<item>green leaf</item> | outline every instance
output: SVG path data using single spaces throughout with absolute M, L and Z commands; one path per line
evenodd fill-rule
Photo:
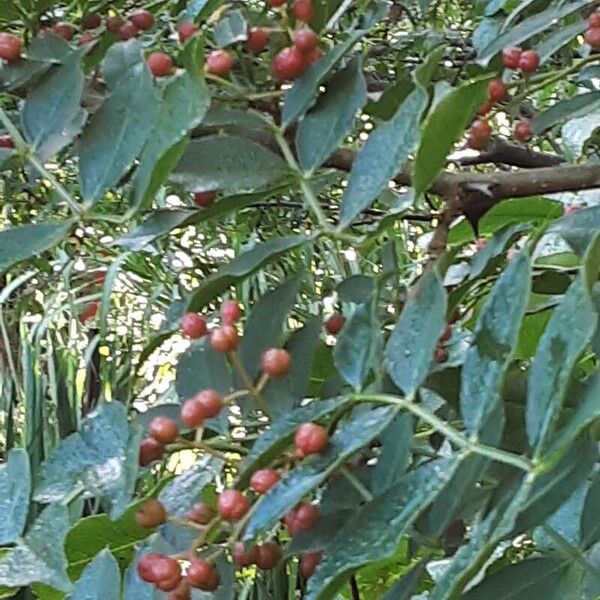
M 526 251 L 521 251 L 515 259 L 511 261 L 494 286 L 484 306 L 474 331 L 474 342 L 467 352 L 461 375 L 460 407 L 464 423 L 469 433 L 476 434 L 501 399 L 504 375 L 513 349 L 517 341 L 521 320 L 524 314 L 529 296 L 530 274 L 529 256 Z
M 83 126 L 87 115 L 80 107 L 84 81 L 79 54 L 75 54 L 55 69 L 51 70 L 44 78 L 28 95 L 21 112 L 24 134 L 29 143 L 34 146 L 42 161 L 45 161 L 72 142 Z
M 337 339 L 333 353 L 335 366 L 346 382 L 357 390 L 361 389 L 365 382 L 368 374 L 377 361 L 377 354 L 381 351 L 382 342 L 380 331 L 380 324 L 376 314 L 370 305 L 361 304 L 355 310 L 345 324 Z
M 427 94 L 419 88 L 413 91 L 401 105 L 391 120 L 381 125 L 372 133 L 354 161 L 342 202 L 340 217 L 340 226 L 346 226 L 376 199 L 407 160 L 409 155 L 415 148 L 419 140 L 419 123 L 427 102 Z
M 579 118 L 594 112 L 600 109 L 600 90 L 595 92 L 583 93 L 558 102 L 537 116 L 533 121 L 532 126 L 532 130 L 534 134 L 538 134 L 564 122 L 568 120 Z
M 393 587 L 388 590 L 381 600 L 410 600 L 413 598 L 425 569 L 427 563 L 426 560 L 421 560 L 405 574 L 402 577 Z
M 188 302 L 188 310 L 199 311 L 209 302 L 238 281 L 248 276 L 292 249 L 297 248 L 313 240 L 315 236 L 298 235 L 284 238 L 278 238 L 261 243 L 252 249 L 240 255 L 222 267 L 213 275 L 207 278 L 192 294 Z
M 251 539 L 271 526 L 302 499 L 310 491 L 325 481 L 333 471 L 346 461 L 349 457 L 378 435 L 389 423 L 396 413 L 397 409 L 389 407 L 381 407 L 373 409 L 355 411 L 352 417 L 345 421 L 329 440 L 328 448 L 323 453 L 304 462 L 298 466 L 272 488 L 267 493 L 256 506 L 251 515 L 246 526 L 245 539 Z
M 123 599 L 140 600 L 162 600 L 164 594 L 157 589 L 153 584 L 145 582 L 140 578 L 137 567 L 140 558 L 147 553 L 147 548 L 142 548 L 137 554 L 135 558 L 128 567 L 124 575 Z
M 578 255 L 583 256 L 585 253 L 591 241 L 600 229 L 600 206 L 596 206 L 577 211 L 569 215 L 563 217 L 550 227 L 549 232 L 556 233 L 562 236 Z
M 67 508 L 58 504 L 54 504 L 47 507 L 37 518 L 23 539 L 12 549 L 0 559 L 0 586 L 19 587 L 26 586 L 32 583 L 43 583 L 57 590 L 66 592 L 70 590 L 71 584 L 66 572 L 67 565 L 64 553 L 64 540 L 69 527 L 69 517 Z
M 321 509 L 321 517 L 317 522 L 310 530 L 303 531 L 293 536 L 292 540 L 284 550 L 284 555 L 287 556 L 326 549 L 328 545 L 342 526 L 353 516 L 353 510 L 344 509 L 337 511 L 324 513 Z M 322 505 L 318 508 L 322 509 Z
M 4 271 L 20 262 L 36 256 L 50 249 L 66 238 L 75 222 L 69 220 L 64 222 L 27 224 L 0 232 L 0 271 Z
M 590 4 L 590 0 L 575 0 L 562 4 L 550 4 L 547 10 L 536 14 L 511 27 L 501 35 L 496 37 L 491 43 L 478 53 L 478 61 L 482 66 L 487 66 L 493 57 L 504 48 L 510 46 L 517 46 L 526 40 L 548 29 L 555 21 L 564 17 Z
M 106 191 L 115 186 L 138 154 L 151 133 L 158 116 L 159 104 L 152 78 L 144 60 L 139 43 L 133 39 L 125 43 L 119 43 L 112 46 L 102 64 L 108 88 L 108 97 L 89 121 L 79 141 L 80 173 L 81 192 L 84 198 L 89 201 L 100 199 Z
M 417 195 L 425 192 L 437 176 L 446 163 L 447 157 L 456 141 L 460 138 L 476 111 L 485 100 L 488 78 L 468 82 L 446 94 L 433 108 L 424 123 L 419 146 L 414 163 L 413 178 L 413 186 Z
M 15 448 L 9 451 L 5 464 L 0 465 L 0 503 L 2 518 L 0 522 L 0 546 L 11 544 L 21 535 L 26 524 L 28 515 L 31 483 L 31 477 L 28 453 L 23 448 Z
M 441 281 L 434 269 L 429 269 L 414 288 L 403 309 L 399 319 L 388 341 L 385 349 L 386 369 L 394 383 L 408 396 L 412 396 L 427 376 L 437 342 L 446 322 L 446 294 Z
M 326 82 L 326 91 L 319 97 L 315 106 L 301 121 L 296 134 L 296 145 L 299 164 L 303 170 L 310 172 L 319 167 L 340 144 L 346 135 L 351 131 L 355 121 L 357 111 L 363 107 L 367 100 L 367 89 L 363 74 L 363 62 L 360 58 L 356 58 Z
M 134 490 L 138 466 L 137 462 L 140 436 L 139 429 L 129 426 L 125 406 L 117 402 L 104 404 L 83 421 L 80 431 L 65 438 L 51 453 L 42 466 L 34 493 L 34 499 L 44 503 L 60 501 L 77 490 L 81 490 L 84 497 L 104 496 L 110 507 L 110 514 L 113 519 L 119 517 L 125 511 Z
M 201 340 L 192 344 L 181 357 L 177 366 L 175 386 L 179 397 L 182 401 L 190 398 L 203 389 L 213 389 L 223 395 L 231 392 L 233 388 L 232 375 L 224 354 L 214 350 L 206 337 Z M 224 434 L 228 430 L 227 410 L 223 409 L 219 415 L 206 421 L 204 426 Z
M 182 14 L 181 21 L 189 21 L 202 20 L 216 9 L 222 1 L 220 0 L 189 0 Z
M 243 129 L 253 131 L 268 131 L 268 126 L 264 119 L 261 117 L 259 112 L 252 110 L 245 110 L 233 108 L 229 108 L 228 106 L 212 105 L 206 114 L 202 122 L 203 128 L 213 128 L 222 129 L 226 128 L 237 129 Z
M 530 600 L 534 598 L 546 598 L 558 600 L 569 596 L 564 587 L 563 576 L 567 566 L 565 561 L 552 557 L 542 557 L 525 560 L 496 571 L 482 582 L 470 590 L 463 596 L 464 600 L 491 600 Z
M 121 581 L 118 563 L 108 550 L 102 550 L 84 571 L 78 582 L 74 585 L 72 593 L 67 597 L 71 600 L 120 600 L 120 588 Z
M 380 436 L 381 449 L 371 477 L 371 487 L 374 494 L 379 495 L 396 484 L 403 477 L 410 462 L 413 439 L 413 417 L 407 413 L 397 414 Z
M 317 400 L 311 402 L 307 405 L 293 410 L 285 414 L 273 424 L 258 438 L 244 462 L 244 467 L 237 480 L 236 486 L 243 489 L 247 484 L 253 472 L 269 464 L 275 457 L 280 455 L 290 443 L 298 426 L 306 422 L 313 422 L 329 414 L 349 403 L 349 397 L 340 397 L 321 401 Z
M 134 203 L 139 206 L 148 203 L 156 193 L 180 159 L 185 147 L 179 144 L 187 133 L 201 122 L 209 106 L 210 100 L 209 91 L 203 79 L 194 78 L 186 71 L 170 82 L 164 92 L 157 120 L 140 158 L 140 163 L 133 182 L 135 190 Z M 176 148 L 171 156 L 169 150 Z
M 529 442 L 537 454 L 543 451 L 548 435 L 551 433 L 561 409 L 568 385 L 571 372 L 580 354 L 590 341 L 596 326 L 598 317 L 586 287 L 585 274 L 581 272 L 569 289 L 560 304 L 554 311 L 542 336 L 530 370 L 526 414 L 526 425 Z
M 322 326 L 322 320 L 320 315 L 309 318 L 305 323 L 303 328 L 294 332 L 285 346 L 292 358 L 292 366 L 289 375 L 289 382 L 291 390 L 298 398 L 302 398 L 306 397 L 310 383 L 310 379 L 312 372 L 312 367 L 316 350 L 319 343 Z
M 305 72 L 303 76 L 296 80 L 285 96 L 282 117 L 282 123 L 285 128 L 299 118 L 313 103 L 317 95 L 318 89 L 329 73 L 364 33 L 361 29 L 350 32 L 348 39 L 335 46 Z
M 172 175 L 172 180 L 192 192 L 219 190 L 232 193 L 248 192 L 261 188 L 282 177 L 287 168 L 283 160 L 276 154 L 261 145 L 246 138 L 226 135 L 208 136 L 193 140 L 187 147 L 180 162 Z
M 287 280 L 276 288 L 262 296 L 253 307 L 246 322 L 243 336 L 240 343 L 238 352 L 240 359 L 251 379 L 255 379 L 261 371 L 261 357 L 264 351 L 272 347 L 279 347 L 289 311 L 294 304 L 298 293 L 300 284 L 305 275 L 301 274 Z
M 222 17 L 214 27 L 213 35 L 216 45 L 222 48 L 232 45 L 238 42 L 245 41 L 247 37 L 247 23 L 241 10 L 231 10 Z
M 309 580 L 306 596 L 306 600 L 331 600 L 342 584 L 344 576 L 349 572 L 365 564 L 391 556 L 396 550 L 401 537 L 405 534 L 421 513 L 442 489 L 444 484 L 452 474 L 456 463 L 454 458 L 438 460 L 425 464 L 410 472 L 392 488 L 361 508 L 334 537 L 315 573 Z
M 583 19 L 579 19 L 572 23 L 567 25 L 561 25 L 555 33 L 546 38 L 539 44 L 534 47 L 540 56 L 540 62 L 543 64 L 555 53 L 585 31 L 587 27 L 587 23 Z
M 586 495 L 580 524 L 581 540 L 580 545 L 582 549 L 586 550 L 600 540 L 600 519 L 598 519 L 598 512 L 600 505 L 600 475 L 596 474 L 592 484 L 589 488 Z

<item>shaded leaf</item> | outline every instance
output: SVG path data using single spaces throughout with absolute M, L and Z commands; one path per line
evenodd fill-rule
M 579 256 L 583 256 L 585 253 L 591 241 L 600 229 L 600 206 L 596 206 L 577 211 L 561 218 L 550 227 L 549 231 L 561 235 Z
M 585 550 L 600 540 L 600 520 L 598 517 L 598 513 L 600 505 L 600 475 L 597 474 L 594 479 L 587 492 L 583 509 L 581 516 L 580 530 L 581 534 L 581 548 Z
M 29 506 L 31 477 L 28 453 L 23 448 L 15 448 L 9 451 L 5 464 L 0 465 L 0 545 L 4 546 L 15 542 L 22 533 L 27 521 Z
M 84 571 L 81 577 L 74 586 L 72 593 L 67 597 L 71 600 L 119 600 L 120 596 L 120 574 L 117 562 L 108 550 L 104 550 L 96 556 L 92 562 Z
M 241 10 L 231 10 L 224 15 L 215 26 L 213 33 L 214 40 L 218 46 L 223 48 L 241 41 L 245 41 L 247 37 L 247 23 Z
M 550 107 L 540 114 L 536 116 L 532 123 L 532 130 L 534 134 L 538 134 L 568 120 L 582 117 L 594 112 L 600 108 L 600 91 L 596 91 L 577 95 L 560 101 Z
M 381 600 L 411 600 L 415 592 L 426 567 L 426 560 L 422 560 L 411 568 L 399 581 L 395 583 L 393 587 L 388 590 Z

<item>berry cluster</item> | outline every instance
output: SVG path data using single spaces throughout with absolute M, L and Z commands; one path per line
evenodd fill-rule
M 587 24 L 587 28 L 584 37 L 586 43 L 590 45 L 593 50 L 600 50 L 600 13 L 596 12 L 588 17 Z

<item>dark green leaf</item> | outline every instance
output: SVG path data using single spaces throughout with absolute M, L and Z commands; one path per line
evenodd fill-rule
M 567 25 L 562 25 L 551 35 L 534 48 L 540 56 L 541 63 L 545 62 L 555 53 L 585 31 L 587 24 L 583 19 L 579 19 L 572 23 Z
M 405 74 L 399 74 L 395 83 L 384 90 L 380 97 L 377 101 L 369 100 L 363 110 L 364 113 L 379 119 L 386 121 L 392 118 L 400 105 L 413 90 L 415 85 L 412 78 Z
M 556 21 L 590 4 L 589 0 L 575 0 L 562 4 L 549 4 L 547 10 L 536 14 L 511 27 L 501 35 L 496 37 L 491 43 L 478 53 L 478 60 L 480 64 L 487 66 L 493 57 L 504 48 L 510 46 L 518 46 L 522 42 L 549 28 Z
M 421 466 L 407 474 L 398 484 L 360 509 L 335 536 L 315 573 L 309 580 L 306 600 L 331 600 L 342 584 L 344 575 L 350 571 L 367 563 L 391 556 L 396 550 L 400 539 L 421 513 L 440 491 L 453 472 L 456 463 L 454 459 L 440 459 Z
M 590 242 L 600 229 L 600 206 L 595 206 L 587 209 L 579 210 L 572 214 L 563 217 L 550 227 L 549 231 L 561 235 L 569 244 L 578 255 L 583 256 Z
M 33 496 L 37 501 L 46 503 L 61 501 L 76 490 L 80 490 L 84 497 L 104 497 L 110 506 L 110 516 L 117 519 L 124 512 L 134 490 L 138 467 L 137 462 L 140 437 L 140 433 L 137 428 L 129 426 L 124 405 L 116 403 L 106 403 L 84 420 L 79 431 L 64 439 L 51 453 L 42 466 Z
M 221 2 L 221 0 L 189 0 L 182 14 L 181 21 L 189 21 L 202 20 L 213 11 L 216 9 Z
M 9 451 L 5 464 L 0 465 L 0 506 L 2 517 L 0 521 L 0 546 L 4 546 L 15 542 L 22 533 L 26 523 L 29 509 L 31 478 L 29 459 L 26 451 L 21 448 L 16 448 Z
M 12 549 L 0 559 L 0 586 L 19 587 L 28 585 L 35 582 L 45 584 L 57 590 L 68 592 L 72 585 L 66 573 L 66 562 L 63 545 L 69 526 L 69 517 L 67 508 L 58 504 L 54 504 L 47 507 L 37 518 L 23 539 Z
M 446 294 L 441 281 L 434 269 L 430 269 L 425 273 L 412 292 L 389 339 L 385 349 L 386 369 L 394 383 L 408 396 L 413 395 L 427 375 L 438 339 L 443 329 L 446 318 Z
M 425 569 L 427 563 L 426 560 L 421 560 L 405 574 L 402 577 L 393 587 L 388 590 L 381 600 L 410 600 L 413 598 Z
M 88 567 L 87 566 L 78 582 L 74 585 L 72 593 L 67 597 L 71 600 L 120 600 L 120 575 L 118 563 L 108 550 L 103 550 L 96 557 Z
M 521 251 L 502 274 L 493 288 L 484 306 L 474 331 L 474 343 L 467 352 L 462 371 L 461 380 L 460 406 L 463 420 L 470 433 L 476 434 L 501 399 L 504 374 L 514 347 L 517 341 L 520 325 L 529 298 L 530 272 L 529 256 L 526 251 Z
M 184 150 L 184 146 L 179 147 L 179 143 L 189 131 L 201 122 L 208 108 L 210 101 L 209 91 L 203 79 L 194 78 L 185 72 L 170 82 L 163 95 L 158 116 L 151 134 L 143 150 L 133 183 L 135 188 L 134 203 L 139 206 L 150 201 L 178 162 Z M 169 158 L 168 151 L 177 146 L 174 158 L 163 162 L 164 157 Z
M 206 114 L 202 122 L 203 128 L 216 128 L 220 129 L 230 127 L 233 129 L 244 129 L 249 130 L 268 131 L 267 123 L 263 119 L 258 112 L 251 110 L 245 110 L 216 105 L 212 105 Z
M 345 324 L 338 337 L 333 353 L 335 366 L 346 382 L 358 390 L 363 387 L 370 369 L 377 363 L 377 355 L 381 352 L 382 341 L 380 333 L 380 324 L 377 316 L 370 305 L 361 304 L 355 310 Z
M 325 452 L 302 463 L 276 484 L 257 504 L 250 517 L 245 530 L 245 539 L 251 539 L 271 526 L 302 499 L 310 491 L 326 480 L 329 475 L 352 455 L 380 433 L 396 414 L 396 408 L 381 407 L 370 410 L 357 410 L 349 420 L 344 422 L 330 439 L 328 448 Z
M 375 289 L 375 280 L 371 277 L 364 275 L 353 275 L 340 283 L 337 288 L 338 298 L 340 302 L 350 302 L 358 304 L 367 303 L 372 300 Z
M 419 140 L 419 123 L 427 102 L 427 94 L 419 88 L 413 91 L 402 104 L 391 120 L 381 125 L 372 133 L 354 161 L 342 202 L 340 217 L 341 226 L 347 225 L 375 200 L 406 161 L 409 155 L 415 148 Z
M 257 143 L 242 137 L 220 135 L 203 137 L 192 141 L 187 147 L 180 162 L 172 175 L 172 180 L 190 191 L 202 191 L 221 190 L 232 193 L 248 192 L 262 187 L 278 179 L 284 174 L 287 167 L 283 160 L 276 154 Z
M 218 46 L 223 48 L 241 41 L 245 41 L 247 37 L 247 23 L 244 16 L 240 10 L 231 10 L 224 15 L 218 22 L 214 28 L 213 35 L 215 42 Z
M 34 257 L 58 244 L 66 237 L 75 222 L 69 220 L 55 223 L 34 223 L 0 231 L 0 272 L 20 262 Z
M 320 401 L 313 401 L 306 406 L 295 409 L 285 414 L 278 420 L 257 440 L 246 458 L 243 470 L 240 474 L 237 483 L 237 487 L 244 488 L 253 472 L 269 464 L 275 456 L 279 456 L 290 443 L 298 426 L 303 423 L 315 421 L 335 411 L 349 402 L 348 396 Z
M 568 120 L 579 118 L 587 115 L 596 111 L 600 108 L 600 91 L 580 94 L 558 102 L 540 114 L 533 120 L 532 127 L 533 134 L 538 134 L 564 122 Z
M 81 97 L 83 89 L 84 78 L 78 54 L 74 54 L 60 66 L 50 71 L 39 84 L 28 95 L 21 111 L 21 115 L 25 136 L 29 143 L 34 146 L 42 161 L 47 160 L 71 142 L 79 132 L 86 119 L 86 113 L 80 107 Z
M 348 39 L 334 47 L 323 57 L 308 69 L 304 75 L 297 80 L 286 94 L 283 108 L 282 121 L 283 125 L 287 127 L 305 112 L 313 103 L 317 95 L 317 90 L 328 74 L 364 33 L 359 30 L 350 32 Z
M 239 280 L 246 277 L 290 250 L 297 248 L 313 240 L 314 236 L 299 235 L 285 238 L 278 238 L 261 243 L 252 249 L 239 256 L 219 269 L 215 274 L 207 278 L 191 295 L 188 304 L 188 310 L 199 311 L 209 302 Z
M 302 329 L 294 332 L 286 345 L 286 347 L 292 357 L 292 367 L 289 374 L 289 380 L 290 386 L 294 394 L 299 398 L 304 398 L 307 394 L 311 376 L 314 357 L 319 341 L 322 325 L 321 317 L 319 315 L 310 318 L 304 325 Z
M 353 517 L 353 510 L 344 509 L 332 513 L 328 512 L 325 514 L 321 513 L 321 517 L 313 527 L 309 530 L 301 532 L 293 537 L 290 543 L 286 548 L 284 554 L 288 556 L 325 549 L 339 530 L 349 519 Z
M 363 74 L 363 61 L 358 58 L 350 62 L 348 66 L 341 70 L 328 80 L 326 84 L 326 91 L 319 97 L 315 106 L 302 120 L 297 130 L 296 143 L 299 165 L 306 171 L 311 172 L 322 164 L 340 144 L 353 126 L 357 111 L 363 107 L 367 100 L 367 89 Z
M 464 600 L 519 600 L 530 600 L 534 598 L 545 598 L 557 600 L 570 597 L 564 586 L 563 576 L 566 569 L 566 562 L 552 557 L 542 557 L 522 561 L 495 572 L 464 595 Z
M 424 123 L 419 146 L 415 159 L 413 175 L 413 186 L 417 194 L 425 192 L 437 176 L 446 163 L 447 157 L 455 143 L 463 133 L 478 108 L 484 102 L 488 79 L 481 79 L 472 82 L 468 82 L 448 93 L 434 106 Z
M 600 505 L 600 476 L 597 473 L 591 485 L 588 489 L 581 518 L 580 530 L 581 532 L 581 547 L 585 550 L 600 540 L 600 519 L 598 518 Z
M 158 116 L 159 104 L 152 78 L 144 60 L 139 43 L 133 39 L 128 42 L 115 44 L 111 47 L 103 63 L 103 72 L 107 83 L 109 94 L 107 99 L 89 121 L 79 141 L 80 171 L 80 182 L 83 198 L 89 201 L 98 200 L 108 190 L 116 184 L 139 153 L 150 134 Z
M 571 372 L 581 352 L 590 341 L 596 326 L 598 317 L 589 295 L 583 271 L 570 287 L 559 306 L 555 309 L 540 341 L 531 369 L 529 379 L 526 418 L 527 432 L 530 443 L 537 453 L 543 451 L 548 436 L 551 432 L 561 409 Z

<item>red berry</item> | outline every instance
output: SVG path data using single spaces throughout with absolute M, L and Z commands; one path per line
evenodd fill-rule
M 11 136 L 6 134 L 2 134 L 4 135 L 0 135 L 0 148 L 11 149 L 15 147 L 14 143 Z
M 584 37 L 586 43 L 590 45 L 594 49 L 600 49 L 600 26 L 596 27 L 591 27 L 586 30 Z
M 480 119 L 476 119 L 471 126 L 470 133 L 478 140 L 484 143 L 488 142 L 491 136 L 492 131 L 491 127 L 487 121 Z
M 146 582 L 153 583 L 157 580 L 155 578 L 154 567 L 155 563 L 165 557 L 158 553 L 150 553 L 141 557 L 138 563 L 137 567 L 138 573 L 141 579 Z
M 206 60 L 206 71 L 216 75 L 223 76 L 229 73 L 233 67 L 235 61 L 233 55 L 229 52 L 225 50 L 213 50 L 208 56 Z
M 173 443 L 177 438 L 179 433 L 177 424 L 170 418 L 163 416 L 156 416 L 151 422 L 149 426 L 149 435 L 158 441 L 163 444 Z
M 153 14 L 146 10 L 142 9 L 134 12 L 129 16 L 130 21 L 140 30 L 148 30 L 152 28 L 155 22 L 155 18 Z
M 162 503 L 155 499 L 151 499 L 143 503 L 135 514 L 135 521 L 142 527 L 148 529 L 153 529 L 165 523 L 167 519 L 167 514 Z
M 244 542 L 237 542 L 234 546 L 231 552 L 233 562 L 238 566 L 243 567 L 249 566 L 256 563 L 258 558 L 258 549 L 255 545 L 246 550 Z
M 444 343 L 448 341 L 451 338 L 452 334 L 452 328 L 448 323 L 440 336 L 438 341 L 440 342 L 438 343 Z
M 272 7 L 279 7 L 284 5 L 286 1 L 287 0 L 267 0 L 267 4 Z
M 220 308 L 220 312 L 222 323 L 226 325 L 232 325 L 240 319 L 242 312 L 240 305 L 236 301 L 232 300 L 227 300 L 222 303 Z
M 504 99 L 507 93 L 507 89 L 501 79 L 495 79 L 490 81 L 488 85 L 488 93 L 489 99 L 493 102 L 498 102 Z
M 480 150 L 486 145 L 476 138 L 473 134 L 469 134 L 467 138 L 467 146 L 470 148 L 474 150 Z
M 199 30 L 198 26 L 194 23 L 190 21 L 185 21 L 177 24 L 177 30 L 179 38 L 182 43 L 186 41 L 194 35 Z
M 155 585 L 159 589 L 166 592 L 171 592 L 177 589 L 182 583 L 182 577 L 181 572 L 171 578 L 167 579 L 158 580 Z
M 233 325 L 226 325 L 218 329 L 212 331 L 210 339 L 212 347 L 217 351 L 225 353 L 234 351 L 237 347 L 239 343 L 239 337 L 237 331 Z
M 92 302 L 87 305 L 83 311 L 79 315 L 79 320 L 82 324 L 97 315 L 98 309 L 98 302 Z
M 180 583 L 180 584 L 175 590 L 171 591 L 167 597 L 167 600 L 191 600 L 191 590 L 188 581 L 184 578 Z
M 448 359 L 449 358 L 449 354 L 447 350 L 442 346 L 437 346 L 435 350 L 434 357 L 435 362 L 439 364 L 445 363 Z
M 52 32 L 59 37 L 63 38 L 67 41 L 71 41 L 74 36 L 75 32 L 74 28 L 69 24 L 64 22 L 60 22 L 55 24 L 52 28 Z
M 275 378 L 281 377 L 287 374 L 291 368 L 292 362 L 290 354 L 285 349 L 271 348 L 264 352 L 261 358 L 261 364 L 263 372 L 270 377 Z
M 96 272 L 93 277 L 94 284 L 95 283 L 99 285 L 105 284 L 104 283 L 106 279 L 107 273 L 104 269 L 100 271 Z
M 318 38 L 316 33 L 312 29 L 308 28 L 303 28 L 295 33 L 294 38 L 294 45 L 298 50 L 304 54 L 308 54 L 314 50 L 317 46 Z
M 161 459 L 165 450 L 164 444 L 161 443 L 153 437 L 147 437 L 142 440 L 140 444 L 139 457 L 139 463 L 142 467 L 150 465 L 151 463 Z
M 303 554 L 300 559 L 300 570 L 303 576 L 307 579 L 311 577 L 314 573 L 318 564 L 319 564 L 322 559 L 322 551 L 316 551 Z
M 274 542 L 267 542 L 258 546 L 256 561 L 256 565 L 263 570 L 268 570 L 274 568 L 279 562 L 281 558 L 281 549 L 279 545 Z
M 238 490 L 234 489 L 230 489 L 222 492 L 219 496 L 217 504 L 219 513 L 223 519 L 230 521 L 236 521 L 244 517 L 250 508 L 249 500 Z
M 91 32 L 87 31 L 86 31 L 80 37 L 78 42 L 79 46 L 84 46 L 91 43 L 95 41 L 95 37 Z
M 123 19 L 119 16 L 109 16 L 106 20 L 106 26 L 107 30 L 113 33 L 118 33 L 120 28 L 122 27 L 124 23 Z M 137 27 L 136 32 L 137 34 Z
M 89 13 L 83 17 L 82 22 L 82 29 L 95 29 L 99 27 L 102 23 L 102 18 L 100 14 L 96 13 Z
M 129 21 L 127 21 L 120 27 L 118 31 L 118 35 L 121 40 L 126 41 L 137 37 L 138 33 L 138 28 L 134 24 Z
M 246 47 L 250 52 L 257 54 L 261 53 L 267 46 L 269 41 L 269 35 L 268 31 L 261 27 L 252 27 L 248 33 L 246 43 Z
M 311 0 L 296 0 L 292 8 L 292 11 L 296 19 L 300 21 L 308 22 L 314 17 L 315 13 L 314 7 Z
M 178 562 L 174 559 L 170 557 L 162 555 L 158 555 L 153 561 L 152 571 L 156 585 L 165 591 L 171 591 L 178 586 L 181 575 L 181 568 Z M 170 590 L 159 586 L 160 582 L 166 582 L 166 588 L 170 587 Z M 178 580 L 175 584 L 174 580 Z
M 193 401 L 196 402 L 201 409 L 204 419 L 216 417 L 220 412 L 223 406 L 223 402 L 219 393 L 211 389 L 207 389 L 201 391 L 193 397 Z
M 156 77 L 162 77 L 171 74 L 174 66 L 173 61 L 169 55 L 161 52 L 152 52 L 147 58 L 147 64 L 152 74 Z
M 308 62 L 311 65 L 317 62 L 322 58 L 323 54 L 319 47 L 315 47 L 311 52 L 306 55 Z
M 316 524 L 319 519 L 319 513 L 318 508 L 314 505 L 306 502 L 302 502 L 293 511 L 293 516 L 295 524 L 299 531 L 303 531 L 311 529 Z
M 314 423 L 305 423 L 296 429 L 295 438 L 295 445 L 305 456 L 322 452 L 326 447 L 328 443 L 328 434 L 326 428 Z
M 199 427 L 203 424 L 204 418 L 204 412 L 203 408 L 194 398 L 184 401 L 181 411 L 181 419 L 186 427 L 194 429 Z
M 189 520 L 202 525 L 206 525 L 212 521 L 216 514 L 216 512 L 213 507 L 208 504 L 204 502 L 199 502 L 194 504 L 186 516 Z
M 346 319 L 341 313 L 336 313 L 329 317 L 325 323 L 325 328 L 328 333 L 332 335 L 337 335 L 343 327 L 345 323 Z
M 266 468 L 257 471 L 253 474 L 250 480 L 250 487 L 256 492 L 260 494 L 264 494 L 272 488 L 280 479 L 278 474 L 274 469 Z
M 212 191 L 208 191 L 204 192 L 195 192 L 193 195 L 193 200 L 196 205 L 200 207 L 207 207 L 213 204 L 215 200 L 216 196 L 216 192 Z
M 519 68 L 522 72 L 527 73 L 532 73 L 536 71 L 539 65 L 540 61 L 540 56 L 536 51 L 532 50 L 527 50 L 522 52 L 519 62 Z
M 294 46 L 289 48 L 285 48 L 278 53 L 274 58 L 272 64 L 272 70 L 275 77 L 278 81 L 290 81 L 295 79 L 303 73 L 307 66 L 307 58 Z
M 493 107 L 493 103 L 489 100 L 479 108 L 477 114 L 480 116 L 484 116 L 490 112 Z
M 531 139 L 532 135 L 531 126 L 531 120 L 525 119 L 518 123 L 515 127 L 514 135 L 516 140 L 523 142 L 527 142 Z
M 187 336 L 193 339 L 197 339 L 207 335 L 208 331 L 206 320 L 203 317 L 196 313 L 187 313 L 182 317 L 181 326 L 182 332 Z
M 600 28 L 600 12 L 595 12 L 588 17 L 587 23 L 589 28 Z
M 508 47 L 503 49 L 502 54 L 502 63 L 505 68 L 512 69 L 518 69 L 520 60 L 522 53 L 522 49 L 515 47 Z
M 187 570 L 186 575 L 187 580 L 191 586 L 204 591 L 214 591 L 218 587 L 220 580 L 218 573 L 212 564 L 202 559 L 194 559 L 190 564 Z

